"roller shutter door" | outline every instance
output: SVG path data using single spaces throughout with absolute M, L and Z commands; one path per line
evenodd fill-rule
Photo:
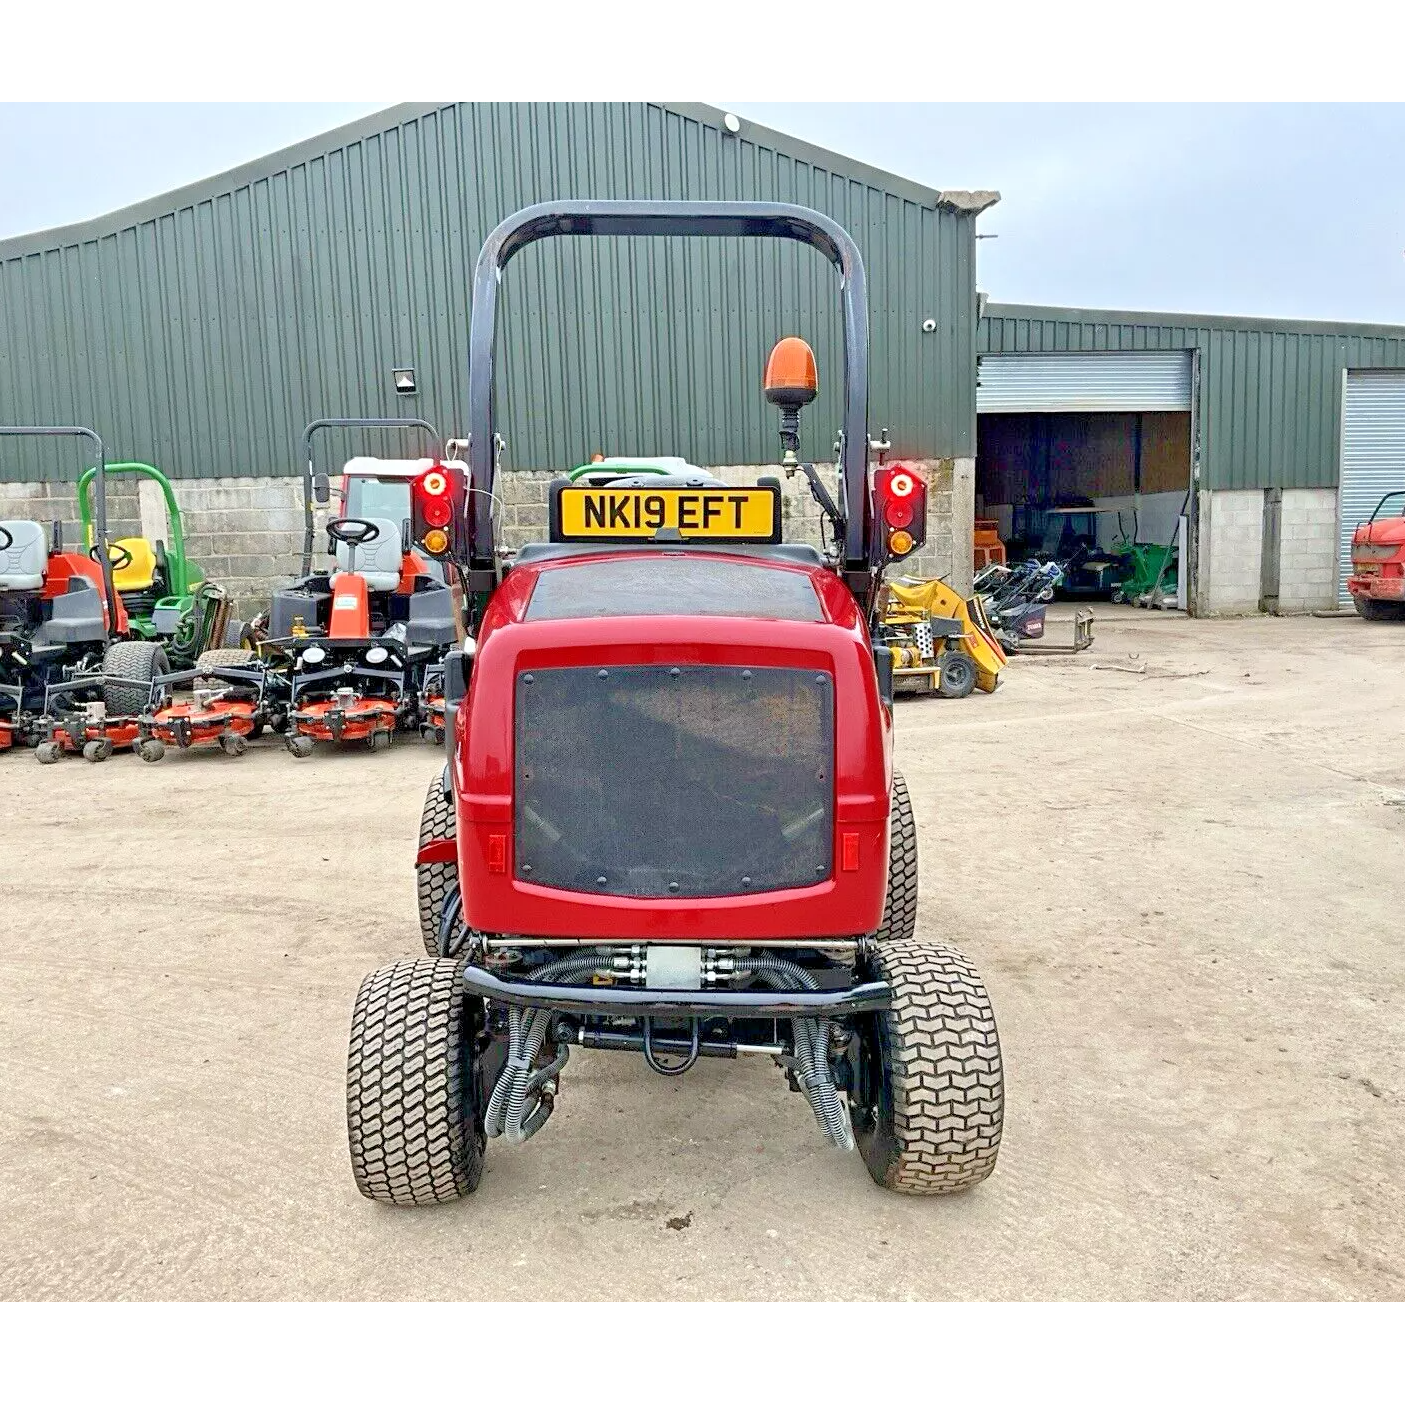
M 991 354 L 978 358 L 977 410 L 983 413 L 1173 411 L 1191 409 L 1191 353 L 1187 351 L 1026 354 Z
M 1339 518 L 1339 600 L 1344 606 L 1351 603 L 1345 584 L 1350 574 L 1350 543 L 1356 525 L 1368 518 L 1385 493 L 1405 488 L 1405 372 L 1347 371 L 1344 395 Z

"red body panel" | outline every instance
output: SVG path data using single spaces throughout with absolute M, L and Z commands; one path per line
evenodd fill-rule
M 1349 592 L 1354 596 L 1386 601 L 1405 601 L 1405 518 L 1393 517 L 1358 526 L 1354 531 L 1352 545 L 1352 575 L 1347 583 Z M 1369 555 L 1359 549 L 1368 546 L 1374 548 Z M 1388 554 L 1387 549 L 1392 547 L 1394 554 Z
M 770 938 L 844 937 L 874 930 L 880 922 L 886 886 L 892 719 L 879 698 L 867 627 L 846 587 L 828 571 L 767 562 L 767 569 L 800 571 L 811 579 L 826 618 L 820 622 L 711 616 L 622 616 L 526 621 L 522 618 L 539 575 L 569 563 L 564 560 L 517 567 L 493 597 L 482 624 L 468 697 L 459 709 L 454 754 L 458 854 L 466 920 L 476 930 L 530 935 L 666 941 L 729 937 Z M 803 888 L 715 898 L 644 899 L 561 890 L 521 881 L 513 876 L 514 766 L 513 700 L 517 673 L 536 668 L 598 665 L 772 665 L 824 670 L 833 676 L 835 691 L 835 868 L 826 880 Z M 858 869 L 841 872 L 838 856 L 858 844 Z M 506 873 L 491 871 L 490 846 L 500 853 L 506 841 Z
M 368 588 L 365 579 L 359 574 L 344 572 L 337 576 L 333 586 L 328 629 L 328 637 L 332 639 L 367 639 L 371 634 Z
M 49 554 L 46 565 L 42 599 L 52 601 L 66 594 L 73 577 L 83 577 L 90 581 L 98 592 L 101 601 L 104 624 L 108 634 L 125 635 L 128 631 L 128 620 L 125 607 L 119 594 L 116 601 L 117 617 L 115 622 L 109 618 L 108 602 L 101 567 L 91 558 L 77 553 L 61 552 Z

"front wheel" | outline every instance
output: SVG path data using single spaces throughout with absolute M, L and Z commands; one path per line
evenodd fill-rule
M 876 973 L 890 984 L 893 994 L 892 1009 L 869 1017 L 860 1027 L 859 1079 L 850 1102 L 856 1141 L 872 1179 L 885 1188 L 907 1195 L 941 1195 L 965 1191 L 987 1178 L 994 1169 L 1000 1143 L 1003 1113 L 1003 1073 L 995 1017 L 986 989 L 970 961 L 952 947 L 912 939 L 891 942 L 876 949 Z
M 161 644 L 138 640 L 126 640 L 111 644 L 104 656 L 102 694 L 108 716 L 134 716 L 159 707 L 160 699 L 153 696 L 152 684 L 155 677 L 170 671 L 166 656 Z
M 480 1115 L 473 1105 L 470 1032 L 459 961 L 408 957 L 369 974 L 362 983 L 354 1008 L 348 1058 L 347 1103 L 349 1148 L 356 1184 L 365 1197 L 406 1207 L 448 1202 L 474 1192 L 480 1181 L 486 1137 Z
M 970 656 L 959 650 L 947 649 L 939 659 L 938 690 L 941 696 L 949 698 L 962 698 L 967 696 L 975 689 L 977 678 L 976 668 Z

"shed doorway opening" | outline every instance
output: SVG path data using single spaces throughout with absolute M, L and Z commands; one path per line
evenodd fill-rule
M 1010 562 L 1034 558 L 1059 561 L 1065 572 L 1061 595 L 1118 600 L 1185 609 L 1190 585 L 1187 568 L 1193 440 L 1190 353 L 1173 352 L 985 356 L 980 361 L 976 479 L 976 518 L 994 525 Z

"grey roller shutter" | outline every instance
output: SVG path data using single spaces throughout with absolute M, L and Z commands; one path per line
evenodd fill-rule
M 1028 354 L 990 354 L 978 358 L 977 410 L 983 413 L 1169 411 L 1188 411 L 1191 406 L 1191 353 L 1186 351 Z
M 1405 489 L 1405 372 L 1347 371 L 1344 392 L 1339 522 L 1339 599 L 1342 604 L 1351 604 L 1345 583 L 1350 574 L 1350 543 L 1356 525 L 1368 519 L 1385 493 Z

